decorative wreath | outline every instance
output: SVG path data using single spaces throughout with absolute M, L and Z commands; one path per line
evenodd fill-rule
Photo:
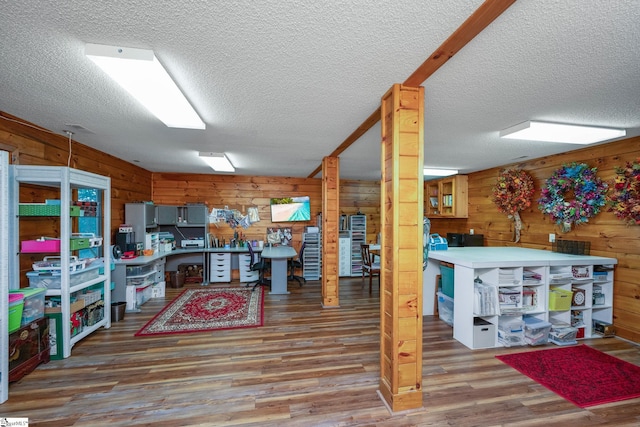
M 609 206 L 608 211 L 614 213 L 616 217 L 630 224 L 635 224 L 640 225 L 640 157 L 634 162 L 627 162 L 626 167 L 618 167 L 615 169 L 617 177 L 614 179 L 612 192 L 608 197 Z
M 572 224 L 587 223 L 589 218 L 595 216 L 606 203 L 605 195 L 608 185 L 596 176 L 597 168 L 589 168 L 587 164 L 574 162 L 568 165 L 563 165 L 560 169 L 556 170 L 552 176 L 546 180 L 545 187 L 542 188 L 538 207 L 544 213 L 549 214 L 554 221 L 562 226 L 563 231 L 569 231 Z M 569 194 L 573 194 L 573 198 L 569 198 Z
M 509 169 L 501 172 L 493 189 L 493 200 L 499 211 L 506 214 L 515 221 L 515 242 L 519 242 L 522 225 L 519 212 L 531 206 L 532 198 L 535 190 L 533 181 L 529 174 L 523 170 Z

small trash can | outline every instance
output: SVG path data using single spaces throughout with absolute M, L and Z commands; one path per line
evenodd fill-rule
M 185 278 L 185 273 L 181 271 L 173 271 L 171 272 L 170 273 L 170 286 L 173 288 L 181 288 L 184 286 Z
M 111 304 L 111 321 L 113 322 L 117 322 L 123 319 L 125 315 L 126 303 L 127 302 L 114 302 L 112 303 Z

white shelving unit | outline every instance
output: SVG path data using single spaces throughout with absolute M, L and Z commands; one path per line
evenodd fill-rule
M 319 280 L 321 276 L 321 237 L 320 233 L 303 233 L 303 241 L 305 245 L 302 262 L 303 264 L 303 276 L 305 280 Z
M 57 337 L 58 340 L 62 339 L 62 350 L 64 359 L 70 356 L 73 345 L 101 327 L 109 328 L 111 324 L 110 313 L 111 293 L 110 286 L 110 217 L 111 211 L 110 207 L 111 193 L 110 178 L 88 172 L 66 167 L 48 166 L 34 166 L 12 165 L 9 169 L 9 193 L 11 201 L 9 205 L 9 217 L 12 222 L 10 233 L 10 246 L 16 257 L 9 267 L 9 287 L 17 290 L 20 286 L 20 228 L 21 218 L 19 214 L 20 186 L 26 184 L 57 190 L 60 202 L 60 242 L 61 289 L 47 289 L 46 297 L 60 296 L 61 300 L 61 319 L 71 319 L 70 304 L 72 294 L 81 291 L 98 284 L 102 284 L 101 291 L 105 307 L 103 319 L 91 326 L 85 326 L 81 332 L 71 338 L 70 327 L 62 328 L 62 337 Z M 104 265 L 103 272 L 96 278 L 73 285 L 70 284 L 70 257 L 73 252 L 70 248 L 70 238 L 73 231 L 71 218 L 69 214 L 72 200 L 72 192 L 78 189 L 86 189 L 95 190 L 98 196 L 98 216 L 101 220 L 102 243 L 101 254 Z M 38 220 L 31 217 L 30 221 Z
M 5 238 L 0 239 L 0 347 L 2 350 L 0 356 L 0 403 L 5 402 L 8 398 L 8 381 L 9 373 L 8 350 L 9 346 L 8 319 L 8 290 L 9 276 L 8 272 L 9 248 L 9 240 Z M 8 152 L 0 150 L 0 235 L 7 236 L 9 228 L 8 222 L 9 216 L 9 201 L 8 197 L 9 179 L 9 175 Z
M 438 268 L 436 260 L 454 264 L 454 280 L 453 337 L 471 349 L 525 344 L 506 326 L 521 323 L 525 315 L 553 324 L 565 324 L 583 328 L 581 337 L 588 338 L 598 337 L 592 327 L 592 319 L 613 324 L 613 267 L 618 261 L 614 258 L 591 256 L 568 255 L 553 252 L 521 248 L 506 248 L 472 247 L 468 248 L 450 248 L 446 251 L 430 251 L 429 268 Z M 554 307 L 549 304 L 550 294 L 558 288 L 571 293 L 572 289 L 579 289 L 584 297 L 583 304 Z M 477 330 L 474 326 L 479 318 L 494 326 L 492 338 L 478 341 Z M 594 276 L 594 269 L 607 270 Z M 580 317 L 581 325 L 576 325 L 576 316 Z M 594 287 L 598 298 L 594 304 Z
M 351 241 L 351 275 L 355 277 L 362 275 L 362 267 L 361 244 L 366 243 L 366 215 L 351 215 L 349 218 L 350 223 Z
M 346 230 L 341 230 L 339 236 L 339 277 L 351 276 L 351 237 L 350 231 Z

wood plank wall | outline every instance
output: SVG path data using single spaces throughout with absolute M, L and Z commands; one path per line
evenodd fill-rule
M 0 149 L 11 152 L 11 164 L 65 166 L 69 165 L 74 168 L 110 177 L 112 189 L 111 212 L 111 229 L 115 233 L 119 225 L 124 222 L 124 203 L 139 200 L 149 200 L 151 196 L 151 173 L 133 164 L 89 147 L 82 144 L 82 134 L 74 135 L 71 145 L 71 158 L 69 162 L 69 141 L 68 136 L 41 128 L 4 112 L 0 112 Z M 41 194 L 33 194 L 34 200 L 20 199 L 39 203 L 44 201 Z
M 152 199 L 157 204 L 205 203 L 209 209 L 227 206 L 231 209 L 237 209 L 245 215 L 248 207 L 257 207 L 261 221 L 243 231 L 246 238 L 252 240 L 265 240 L 268 227 L 291 227 L 293 235 L 293 246 L 298 250 L 301 243 L 305 226 L 316 226 L 316 216 L 322 209 L 322 180 L 317 178 L 260 177 L 214 174 L 193 174 L 153 173 Z M 360 211 L 367 216 L 367 240 L 375 242 L 379 228 L 379 205 L 380 195 L 379 182 L 348 180 L 340 180 L 340 213 L 350 215 Z M 310 197 L 312 218 L 310 222 L 278 223 L 271 222 L 269 203 L 271 198 L 305 195 Z M 228 241 L 233 236 L 234 230 L 223 224 L 218 227 L 212 226 L 210 231 L 220 239 L 224 238 Z
M 137 200 L 149 200 L 151 196 L 151 172 L 125 161 L 91 148 L 72 139 L 71 144 L 71 157 L 69 151 L 70 146 L 68 136 L 44 129 L 6 113 L 0 111 L 0 149 L 10 152 L 11 164 L 30 165 L 71 166 L 73 168 L 111 177 L 111 210 L 112 242 L 119 225 L 124 222 L 124 203 Z M 34 239 L 43 236 L 59 236 L 60 220 L 50 219 L 31 223 L 27 222 L 20 230 L 20 240 Z M 42 203 L 46 198 L 59 198 L 59 191 L 52 192 L 43 187 L 24 186 L 21 186 L 20 202 Z M 23 287 L 28 285 L 25 273 L 31 270 L 32 263 L 42 259 L 42 254 L 35 254 L 31 256 L 21 256 L 21 283 Z M 77 139 L 81 140 L 82 136 L 78 135 Z
M 292 190 L 312 196 L 312 214 L 320 211 L 321 185 L 320 179 L 307 179 L 272 177 L 240 177 L 203 175 L 197 192 L 187 187 L 194 177 L 190 175 L 154 174 L 133 164 L 93 149 L 82 144 L 82 135 L 77 135 L 72 143 L 71 167 L 112 177 L 112 229 L 114 233 L 124 220 L 124 203 L 151 199 L 158 203 L 190 203 L 206 201 L 216 188 L 225 189 L 209 201 L 214 204 L 226 204 L 232 207 L 247 207 L 259 202 L 263 229 L 255 229 L 257 237 L 264 238 L 266 227 L 271 225 L 268 210 L 268 198 L 275 197 Z M 551 250 L 547 234 L 552 233 L 566 239 L 591 241 L 591 254 L 616 257 L 619 262 L 615 272 L 614 316 L 618 335 L 640 343 L 640 226 L 626 226 L 611 213 L 603 212 L 583 225 L 564 235 L 534 205 L 522 214 L 523 228 L 520 246 Z M 431 219 L 432 231 L 444 235 L 448 232 L 468 232 L 471 227 L 478 234 L 484 234 L 487 246 L 513 246 L 513 225 L 505 215 L 498 213 L 491 200 L 491 189 L 497 178 L 500 167 L 469 174 L 469 219 Z M 11 152 L 12 164 L 66 165 L 69 153 L 67 136 L 40 128 L 5 112 L 0 112 L 0 149 Z M 615 167 L 640 157 L 640 136 L 612 143 L 511 165 L 528 170 L 536 182 L 535 200 L 539 197 L 539 188 L 553 171 L 565 163 L 583 161 L 599 168 L 599 177 L 609 181 L 613 180 Z M 375 181 L 340 180 L 340 213 L 350 215 L 359 211 L 367 216 L 367 241 L 375 243 L 380 227 L 380 183 Z M 305 225 L 293 228 L 300 234 Z M 255 235 L 251 230 L 246 236 Z
M 528 171 L 535 182 L 536 191 L 532 207 L 521 213 L 523 228 L 520 243 L 514 244 L 513 223 L 503 214 L 499 213 L 492 199 L 492 189 L 502 168 L 489 169 L 469 175 L 469 219 L 431 219 L 431 231 L 446 236 L 446 232 L 468 233 L 472 227 L 476 234 L 483 234 L 487 246 L 517 246 L 550 250 L 549 233 L 555 233 L 557 238 L 590 242 L 592 255 L 613 257 L 619 259 L 615 272 L 614 305 L 614 320 L 619 336 L 640 343 L 640 225 L 628 226 L 616 218 L 613 213 L 603 211 L 586 224 L 575 227 L 568 233 L 564 233 L 538 209 L 537 200 L 540 196 L 540 188 L 551 174 L 565 163 L 582 162 L 598 169 L 598 177 L 612 184 L 615 173 L 615 167 L 640 158 L 640 136 L 620 141 L 506 166 L 518 167 Z

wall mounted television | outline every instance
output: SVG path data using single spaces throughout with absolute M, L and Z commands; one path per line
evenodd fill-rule
M 311 221 L 310 202 L 309 196 L 302 196 L 298 197 L 278 198 L 270 198 L 271 220 L 273 222 L 284 222 L 307 221 Z

